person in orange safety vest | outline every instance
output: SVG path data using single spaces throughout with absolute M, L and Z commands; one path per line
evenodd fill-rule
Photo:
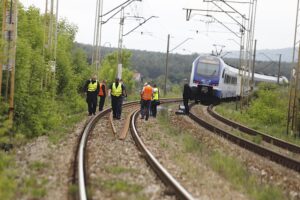
M 106 81 L 104 80 L 100 83 L 100 87 L 98 95 L 100 97 L 99 104 L 99 111 L 102 111 L 104 106 L 106 95 Z
M 153 97 L 153 88 L 149 85 L 151 84 L 145 83 L 143 88 L 141 92 L 141 119 L 144 119 L 145 115 L 146 116 L 145 120 L 148 120 L 149 116 L 150 107 L 151 101 Z

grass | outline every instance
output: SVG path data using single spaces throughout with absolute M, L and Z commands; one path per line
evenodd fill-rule
M 194 153 L 192 152 L 198 153 L 200 152 L 201 153 L 203 149 L 203 145 L 196 140 L 195 139 L 194 137 L 189 134 L 185 132 L 183 132 L 182 139 L 184 150 L 185 153 Z
M 193 160 L 189 157 L 195 157 L 202 158 L 203 163 L 208 166 L 231 183 L 234 188 L 248 195 L 251 199 L 264 200 L 277 200 L 285 198 L 283 191 L 276 187 L 268 184 L 262 184 L 260 178 L 252 175 L 242 163 L 236 159 L 225 154 L 209 148 L 204 144 L 202 143 L 191 134 L 189 130 L 184 130 L 181 128 L 172 124 L 169 114 L 165 111 L 162 111 L 158 118 L 159 124 L 167 135 L 169 135 L 171 138 L 177 145 L 172 149 L 171 145 L 167 145 L 169 152 L 175 152 L 172 156 L 177 165 L 182 169 L 182 175 L 189 177 L 197 177 L 200 173 L 198 168 L 194 165 Z M 254 142 L 261 143 L 261 137 L 254 137 Z
M 17 175 L 16 171 L 12 169 L 14 169 L 15 163 L 13 162 L 13 158 L 12 156 L 0 151 L 0 195 L 0 199 L 7 199 L 5 200 L 15 199 L 15 194 L 17 191 L 16 175 Z
M 247 172 L 246 168 L 236 159 L 215 151 L 212 154 L 209 159 L 210 166 L 222 176 L 231 182 L 236 188 L 240 190 L 244 190 L 251 198 L 259 200 L 279 200 L 284 199 L 283 192 L 278 188 L 273 186 L 260 184 L 258 180 L 253 176 Z
M 235 103 L 230 102 L 232 103 L 223 103 L 216 107 L 216 112 L 217 112 L 221 115 L 226 117 L 232 120 L 250 127 L 251 128 L 270 135 L 281 139 L 295 144 L 300 145 L 300 141 L 299 137 L 297 138 L 291 135 L 287 135 L 286 132 L 286 125 L 283 123 L 276 123 L 271 125 L 267 125 L 263 122 L 262 122 L 255 118 L 251 117 L 247 114 L 247 110 L 245 110 L 242 114 L 238 109 L 236 112 L 235 107 Z M 259 141 L 259 139 L 255 139 L 254 142 Z
M 106 171 L 112 174 L 121 174 L 125 173 L 136 172 L 136 169 L 128 168 L 121 167 L 117 166 L 106 166 L 105 168 L 105 172 Z
M 45 185 L 48 181 L 45 179 L 37 179 L 34 177 L 29 177 L 25 179 L 24 184 L 24 188 L 22 188 L 22 193 L 23 193 L 30 196 L 30 199 L 39 199 L 44 197 L 47 193 L 45 187 Z
M 68 189 L 68 193 L 70 196 L 74 196 L 78 194 L 79 188 L 77 184 L 73 184 L 71 185 L 70 185 Z
M 50 142 L 54 144 L 58 144 L 64 138 L 68 132 L 72 129 L 73 125 L 79 122 L 83 119 L 86 114 L 84 111 L 83 113 L 79 113 L 74 115 L 70 115 L 64 122 L 64 126 L 57 129 L 48 133 L 48 137 Z
M 48 165 L 49 164 L 45 163 L 39 161 L 35 161 L 35 162 L 29 164 L 29 168 L 34 170 L 35 171 L 41 172 L 42 171 L 48 167 Z
M 144 200 L 149 199 L 143 194 L 142 193 L 143 187 L 139 185 L 130 183 L 128 181 L 117 179 L 112 179 L 108 180 L 99 180 L 99 184 L 102 189 L 106 191 L 111 193 L 110 198 L 112 199 L 125 200 L 129 199 L 136 200 Z

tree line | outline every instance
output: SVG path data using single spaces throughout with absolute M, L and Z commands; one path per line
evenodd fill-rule
M 166 53 L 146 51 L 136 50 L 128 50 L 132 53 L 131 62 L 131 66 L 129 66 L 131 69 L 141 73 L 144 78 L 157 81 L 165 77 L 166 61 Z M 170 84 L 178 84 L 182 83 L 182 80 L 190 78 L 191 69 L 193 61 L 197 58 L 198 54 L 195 53 L 190 55 L 172 54 L 169 55 L 168 71 L 168 79 Z M 263 61 L 257 60 L 255 63 L 255 72 L 261 73 L 269 75 L 277 76 L 278 72 L 278 63 L 273 62 L 269 61 Z M 281 62 L 280 71 L 280 75 L 285 76 L 289 79 L 292 67 L 292 63 L 288 62 Z M 92 46 L 87 44 L 83 44 L 77 43 L 76 45 L 81 48 L 87 53 L 88 57 L 88 62 L 91 62 L 92 50 Z M 237 68 L 238 68 L 239 64 L 239 59 L 233 58 L 226 58 L 225 56 L 224 60 L 226 63 Z M 114 48 L 105 47 L 101 48 L 102 53 L 102 57 L 112 52 L 118 50 Z
M 77 29 L 77 27 L 69 23 L 65 20 L 58 22 L 58 30 L 56 72 L 52 72 L 49 64 L 50 60 L 49 52 L 44 48 L 45 34 L 45 19 L 50 16 L 41 15 L 39 9 L 32 7 L 26 9 L 20 4 L 18 10 L 18 30 L 16 60 L 15 94 L 14 125 L 13 130 L 7 124 L 7 108 L 5 91 L 8 86 L 5 81 L 8 77 L 4 69 L 1 99 L 1 119 L 0 135 L 4 136 L 13 131 L 22 135 L 29 138 L 44 134 L 51 130 L 54 130 L 64 125 L 66 119 L 71 115 L 81 112 L 85 107 L 85 102 L 78 94 L 86 78 L 92 72 L 88 64 L 86 55 L 84 51 L 74 46 L 74 40 Z M 0 17 L 0 24 L 2 28 L 2 14 Z M 2 11 L 2 2 L 0 8 Z
M 7 142 L 9 134 L 13 132 L 16 136 L 31 138 L 50 133 L 61 129 L 74 120 L 73 118 L 83 113 L 87 107 L 83 90 L 84 85 L 86 80 L 90 78 L 92 74 L 98 75 L 99 80 L 105 79 L 110 83 L 115 79 L 117 66 L 117 52 L 110 52 L 102 61 L 102 66 L 100 71 L 96 72 L 87 55 L 83 47 L 79 47 L 75 42 L 75 36 L 77 32 L 77 27 L 64 19 L 58 22 L 58 28 L 56 70 L 54 73 L 51 69 L 51 53 L 45 46 L 47 29 L 45 29 L 45 23 L 51 16 L 41 14 L 39 9 L 35 7 L 30 7 L 26 9 L 20 4 L 18 10 L 18 35 L 17 40 L 15 90 L 14 115 L 14 123 L 12 128 L 8 120 L 8 107 L 5 92 L 9 85 L 5 83 L 9 79 L 5 70 L 3 74 L 2 91 L 0 105 L 0 142 Z M 135 84 L 133 80 L 133 73 L 130 68 L 130 63 L 131 53 L 128 51 L 123 51 L 123 77 L 128 93 L 134 90 Z M 0 56 L 4 56 L 3 51 L 3 45 L 6 41 L 0 40 L 1 50 Z M 0 25 L 2 28 L 2 14 L 0 17 Z M 0 3 L 0 10 L 2 10 L 2 3 Z

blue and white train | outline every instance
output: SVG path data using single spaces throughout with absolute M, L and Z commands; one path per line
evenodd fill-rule
M 218 100 L 240 96 L 241 84 L 241 77 L 238 69 L 226 64 L 222 58 L 220 57 L 209 55 L 211 56 L 200 56 L 195 59 L 193 63 L 192 68 L 189 84 L 192 90 L 192 99 L 195 99 L 195 101 L 210 100 Z M 260 82 L 271 82 L 276 83 L 278 78 L 274 76 L 270 76 L 254 73 L 254 81 L 256 86 Z M 279 79 L 279 83 L 288 83 L 288 79 L 282 75 Z M 250 90 L 250 88 L 246 88 L 245 91 Z

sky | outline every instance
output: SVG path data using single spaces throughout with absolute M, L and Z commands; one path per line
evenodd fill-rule
M 182 8 L 205 9 L 217 9 L 209 3 L 205 3 L 201 0 L 143 0 L 140 2 L 135 2 L 125 8 L 125 17 L 124 33 L 129 31 L 142 22 L 131 16 L 143 17 L 146 19 L 152 16 L 157 16 L 157 18 L 152 18 L 133 32 L 123 38 L 123 47 L 129 49 L 134 49 L 163 52 L 166 52 L 167 46 L 167 35 L 170 34 L 170 50 L 173 49 L 172 53 L 188 54 L 193 53 L 209 53 L 216 48 L 220 50 L 221 46 L 225 46 L 223 51 L 232 51 L 239 50 L 239 38 L 222 26 L 217 21 L 203 15 L 209 14 L 219 21 L 221 21 L 234 32 L 238 32 L 239 28 L 234 20 L 228 17 L 224 14 L 208 12 L 192 11 L 191 20 L 186 21 L 186 11 Z M 285 1 L 273 0 L 258 0 L 255 28 L 255 39 L 257 39 L 257 49 L 275 49 L 293 47 L 295 25 L 297 0 L 289 0 Z M 60 0 L 59 5 L 59 18 L 67 19 L 70 23 L 75 24 L 78 28 L 78 32 L 76 36 L 76 41 L 82 43 L 89 44 L 93 44 L 94 25 L 96 0 Z M 120 15 L 118 14 L 102 26 L 102 46 L 118 47 L 118 39 Z M 45 0 L 19 0 L 27 9 L 31 4 L 41 9 L 42 14 L 45 9 Z M 103 0 L 103 14 L 125 1 L 126 0 Z M 239 4 L 232 4 L 239 12 L 248 14 L 247 9 Z M 239 16 L 234 15 L 234 19 L 241 21 Z M 229 9 L 224 5 L 218 4 L 224 9 Z

